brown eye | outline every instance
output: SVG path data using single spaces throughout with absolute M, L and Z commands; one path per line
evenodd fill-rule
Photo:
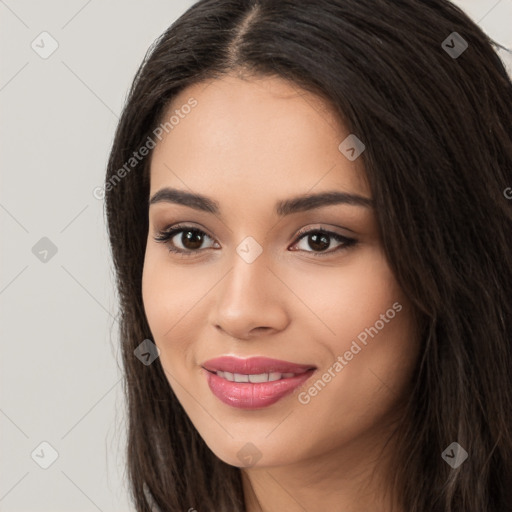
M 204 237 L 204 233 L 203 233 L 198 230 L 182 230 L 181 233 L 181 238 L 179 239 L 184 248 L 188 250 L 196 250 L 200 248 L 203 242 Z
M 299 232 L 300 237 L 297 243 L 304 242 L 303 247 L 298 249 L 307 252 L 311 252 L 315 256 L 321 256 L 331 254 L 355 245 L 358 241 L 354 239 L 346 237 L 337 233 L 320 229 L 315 229 L 300 233 Z M 332 239 L 339 243 L 339 246 L 333 250 L 326 251 L 331 247 Z M 307 250 L 308 247 L 313 250 Z
M 174 228 L 160 232 L 157 236 L 154 237 L 155 241 L 166 244 L 170 252 L 180 253 L 186 256 L 200 252 L 205 239 L 211 239 L 210 236 L 200 229 L 189 226 L 175 226 Z

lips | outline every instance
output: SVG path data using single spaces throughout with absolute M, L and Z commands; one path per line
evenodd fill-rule
M 247 359 L 241 359 L 230 356 L 226 356 L 206 361 L 202 366 L 205 371 L 207 382 L 213 394 L 224 403 L 233 407 L 245 409 L 256 409 L 271 405 L 290 393 L 296 388 L 305 382 L 315 372 L 316 366 L 294 363 L 261 357 L 255 357 Z

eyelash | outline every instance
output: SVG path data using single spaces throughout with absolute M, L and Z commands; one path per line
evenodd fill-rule
M 207 233 L 195 227 L 183 225 L 177 225 L 170 229 L 162 231 L 153 239 L 157 242 L 165 244 L 170 252 L 180 255 L 182 257 L 190 257 L 202 250 L 186 250 L 178 249 L 169 242 L 177 234 L 188 231 L 192 231 L 211 238 Z M 349 248 L 354 246 L 359 242 L 355 239 L 346 237 L 337 233 L 320 228 L 307 230 L 303 229 L 298 232 L 296 239 L 293 245 L 295 245 L 308 235 L 312 233 L 320 233 L 333 238 L 338 242 L 344 243 L 334 250 L 330 250 L 326 252 L 302 251 L 303 252 L 312 253 L 314 257 L 324 257 Z

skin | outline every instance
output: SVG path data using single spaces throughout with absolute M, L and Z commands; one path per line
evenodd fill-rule
M 393 471 L 388 468 L 393 442 L 384 449 L 385 441 L 398 421 L 400 400 L 407 396 L 418 351 L 410 305 L 394 278 L 382 250 L 374 208 L 338 203 L 280 218 L 273 212 L 276 201 L 308 193 L 342 191 L 372 199 L 361 158 L 350 162 L 337 147 L 349 134 L 323 100 L 279 78 L 241 78 L 232 75 L 189 87 L 175 97 L 168 114 L 195 98 L 199 104 L 157 144 L 152 155 L 150 175 L 150 197 L 165 186 L 207 195 L 219 203 L 219 215 L 168 202 L 159 202 L 149 206 L 149 228 L 143 275 L 143 298 L 146 315 L 170 385 L 208 447 L 224 462 L 241 468 L 248 511 L 380 510 L 390 511 L 390 497 L 385 495 Z M 268 407 L 250 411 L 227 406 L 210 392 L 201 363 L 220 355 L 263 356 L 316 366 L 318 370 L 300 389 Z M 298 393 L 308 390 L 348 349 L 361 332 L 372 326 L 396 301 L 403 307 L 306 405 L 298 400 Z M 206 232 L 202 244 L 192 245 L 179 233 L 172 238 L 176 246 L 193 254 L 189 258 L 171 253 L 164 243 L 153 240 L 160 232 L 180 222 Z M 337 250 L 342 244 L 331 237 L 329 246 L 323 250 L 296 235 L 301 228 L 320 228 L 357 239 L 357 245 Z M 249 235 L 259 243 L 263 252 L 250 265 L 239 256 L 235 248 Z M 245 467 L 236 454 L 250 441 L 260 457 L 254 465 Z

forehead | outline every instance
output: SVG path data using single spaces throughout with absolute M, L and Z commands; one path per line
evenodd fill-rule
M 361 157 L 351 162 L 337 149 L 341 142 L 350 134 L 338 120 L 329 104 L 320 98 L 281 78 L 269 77 L 243 80 L 231 75 L 222 78 L 196 84 L 183 90 L 173 100 L 163 120 L 167 121 L 173 116 L 172 128 L 168 128 L 154 150 L 151 161 L 151 194 L 166 186 L 192 190 L 232 201 L 235 195 L 247 203 L 252 198 L 260 200 L 293 195 L 334 189 L 370 196 Z

